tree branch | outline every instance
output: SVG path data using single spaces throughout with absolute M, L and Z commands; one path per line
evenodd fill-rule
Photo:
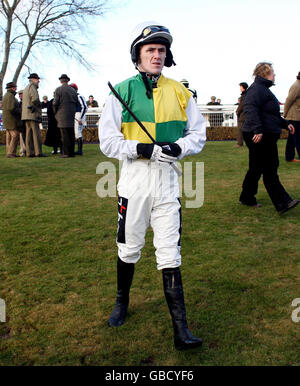
M 80 39 L 72 39 L 79 31 L 81 37 L 89 32 L 87 28 L 90 19 L 101 16 L 109 9 L 108 3 L 115 0 L 103 0 L 99 2 L 96 0 L 35 0 L 14 0 L 11 6 L 8 0 L 0 0 L 0 11 L 6 21 L 6 25 L 1 27 L 5 35 L 5 41 L 2 67 L 0 73 L 0 95 L 2 95 L 2 84 L 8 65 L 10 54 L 14 48 L 18 48 L 20 55 L 20 60 L 15 72 L 14 81 L 17 81 L 22 68 L 29 57 L 33 48 L 40 46 L 43 50 L 43 43 L 47 43 L 52 45 L 58 49 L 62 54 L 73 58 L 86 67 L 92 69 L 92 65 L 84 59 L 81 50 L 86 44 L 80 43 Z M 23 53 L 23 47 L 25 47 L 25 51 Z

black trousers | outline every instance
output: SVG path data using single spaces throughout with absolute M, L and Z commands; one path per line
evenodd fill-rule
M 60 128 L 62 141 L 62 150 L 64 155 L 67 155 L 71 157 L 74 157 L 75 147 L 75 136 L 74 127 L 70 127 L 68 128 Z
M 242 187 L 242 192 L 240 196 L 240 201 L 248 205 L 256 205 L 256 200 L 255 195 L 257 195 L 259 178 L 263 175 L 263 181 L 266 189 L 275 207 L 278 211 L 286 207 L 288 203 L 292 200 L 280 182 L 277 172 L 279 164 L 277 142 L 281 134 L 271 133 L 264 133 L 260 142 L 256 145 L 252 140 L 255 132 L 243 132 L 243 136 L 246 144 L 249 149 L 249 168 L 244 179 Z
M 294 159 L 295 157 L 295 147 L 296 149 L 298 154 L 299 160 L 300 158 L 300 121 L 289 121 L 290 125 L 291 123 L 295 128 L 295 133 L 293 136 L 289 131 L 289 133 L 286 145 L 285 153 L 285 157 L 286 161 L 290 161 Z

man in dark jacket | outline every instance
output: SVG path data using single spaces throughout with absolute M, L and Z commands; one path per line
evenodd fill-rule
M 59 79 L 62 85 L 55 90 L 53 104 L 53 108 L 57 122 L 57 127 L 61 130 L 62 143 L 62 147 L 63 153 L 62 158 L 74 157 L 75 139 L 74 127 L 74 123 L 75 115 L 78 104 L 78 100 L 76 91 L 68 85 L 70 78 L 66 74 L 62 74 Z
M 6 142 L 7 158 L 13 158 L 17 157 L 16 153 L 19 137 L 21 122 L 21 111 L 17 99 L 15 98 L 17 86 L 14 82 L 9 82 L 6 86 L 7 92 L 3 98 L 3 104 L 2 108 L 3 110 L 3 124 L 6 131 Z

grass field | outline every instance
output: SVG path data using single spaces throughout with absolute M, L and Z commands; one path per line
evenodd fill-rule
M 234 148 L 234 142 L 208 142 L 201 154 L 188 160 L 201 161 L 205 163 L 205 199 L 203 207 L 196 209 L 185 208 L 183 196 L 182 273 L 189 326 L 194 334 L 204 339 L 203 349 L 180 353 L 173 348 L 171 321 L 163 294 L 161 273 L 157 271 L 150 228 L 141 259 L 137 265 L 131 293 L 131 302 L 126 323 L 118 329 L 108 328 L 107 321 L 115 301 L 117 252 L 115 241 L 117 218 L 117 202 L 115 198 L 98 198 L 95 185 L 101 176 L 96 174 L 97 163 L 108 160 L 100 153 L 97 145 L 84 145 L 84 156 L 65 160 L 48 153 L 48 158 L 30 159 L 6 159 L 4 146 L 0 147 L 1 195 L 0 224 L 0 297 L 6 301 L 6 323 L 0 323 L 0 365 L 200 365 L 300 365 L 300 324 L 292 321 L 292 300 L 300 297 L 300 206 L 280 217 L 276 212 L 261 182 L 258 197 L 264 207 L 255 209 L 237 204 L 241 185 L 247 166 L 247 150 Z M 280 162 L 279 175 L 288 192 L 295 198 L 300 198 L 300 165 L 286 163 L 283 158 L 285 141 L 279 141 Z

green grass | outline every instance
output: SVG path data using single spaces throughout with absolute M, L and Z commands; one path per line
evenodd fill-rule
M 117 219 L 117 198 L 98 198 L 95 185 L 101 176 L 96 174 L 97 163 L 108 160 L 100 153 L 97 145 L 84 145 L 84 157 L 65 159 L 50 155 L 43 159 L 6 159 L 4 146 L 0 147 L 1 195 L 0 218 L 0 297 L 6 301 L 7 321 L 0 324 L 0 365 L 257 365 L 299 365 L 300 324 L 292 321 L 292 299 L 300 297 L 299 272 L 300 252 L 300 206 L 280 217 L 276 212 L 261 182 L 258 197 L 263 206 L 259 210 L 238 205 L 241 184 L 246 171 L 248 153 L 246 148 L 233 148 L 234 142 L 208 142 L 202 153 L 187 160 L 201 161 L 205 162 L 205 200 L 202 208 L 188 210 L 183 196 L 182 272 L 188 320 L 191 331 L 204 339 L 203 348 L 197 351 L 177 352 L 173 346 L 171 321 L 163 294 L 161 273 L 157 271 L 152 238 L 152 230 L 148 232 L 141 259 L 137 265 L 131 293 L 131 302 L 126 323 L 118 329 L 108 328 L 107 320 L 115 302 L 117 249 L 115 243 Z M 296 164 L 287 164 L 283 158 L 285 141 L 279 141 L 280 162 L 279 175 L 284 186 L 293 197 L 300 198 L 300 167 Z

